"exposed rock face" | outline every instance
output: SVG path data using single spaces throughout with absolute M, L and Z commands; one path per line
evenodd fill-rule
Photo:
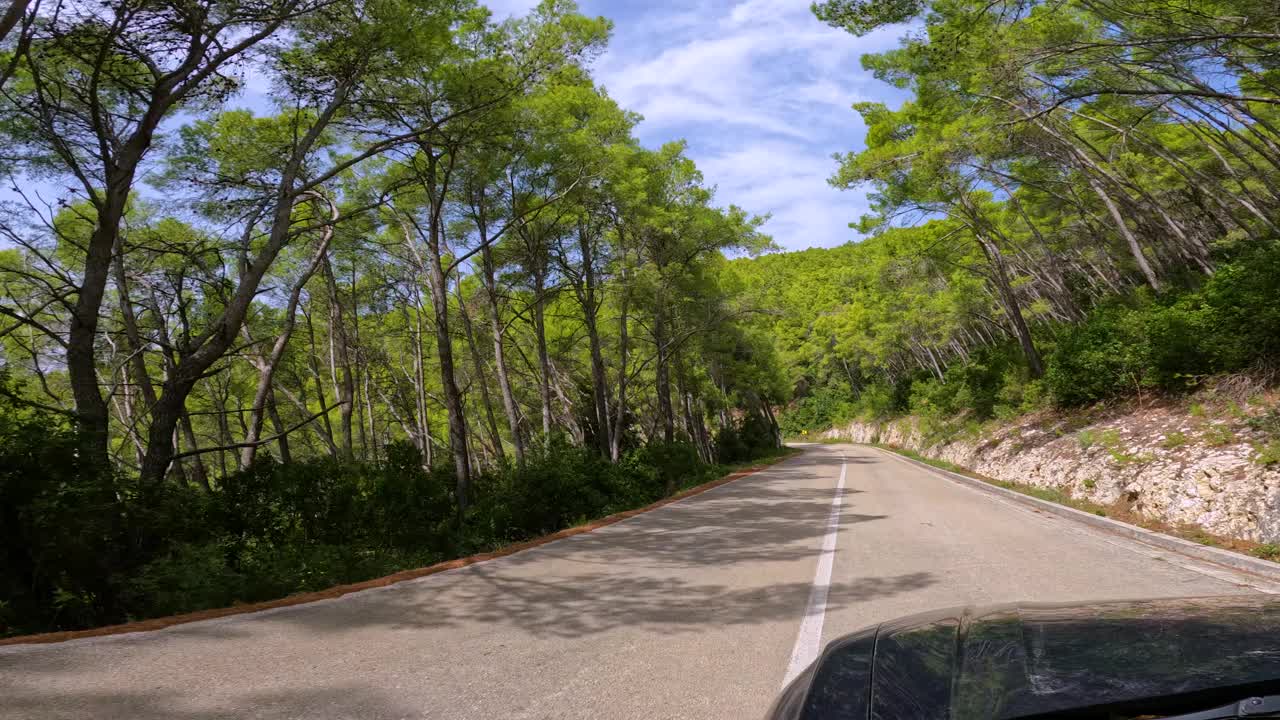
M 1256 438 L 1243 423 L 1189 416 L 1175 409 L 1156 407 L 1081 426 L 1064 417 L 1034 416 L 959 438 L 931 442 L 915 417 L 883 423 L 856 422 L 827 432 L 827 436 L 862 443 L 883 443 L 910 449 L 999 480 L 1062 490 L 1076 497 L 1104 505 L 1123 503 L 1146 517 L 1176 525 L 1196 525 L 1213 534 L 1267 543 L 1280 541 L 1280 466 L 1265 467 L 1254 460 Z

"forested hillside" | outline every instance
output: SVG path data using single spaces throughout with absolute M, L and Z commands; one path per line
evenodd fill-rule
M 869 238 L 840 248 L 735 261 L 732 267 L 770 313 L 754 321 L 774 339 L 797 399 L 782 425 L 791 436 L 856 416 L 883 418 L 908 412 L 928 418 L 977 420 L 1152 391 L 1179 392 L 1194 388 L 1215 373 L 1247 373 L 1263 384 L 1274 381 L 1280 353 L 1280 133 L 1280 13 L 1273 2 L 1039 2 L 1027 0 L 940 3 L 833 0 L 816 6 L 819 17 L 860 36 L 895 22 L 911 22 L 899 48 L 862 60 L 880 79 L 913 94 L 901 107 L 857 103 L 867 130 L 866 149 L 841 156 L 832 184 L 871 190 L 872 211 L 857 225 Z
M 13 197 L 0 213 L 0 363 L 0 633 L 83 626 L 272 597 L 372 576 L 493 547 L 643 504 L 718 474 L 716 467 L 774 452 L 779 440 L 771 405 L 784 400 L 767 341 L 737 323 L 749 309 L 720 279 L 726 252 L 754 253 L 771 246 L 755 216 L 718 203 L 679 142 L 647 150 L 632 137 L 636 119 L 593 83 L 588 70 L 610 36 L 610 22 L 581 15 L 570 1 L 546 0 L 529 17 L 499 23 L 473 2 L 433 0 L 103 3 L 16 3 L 1 28 L 0 147 Z M 244 106 L 246 85 L 270 88 L 270 102 Z

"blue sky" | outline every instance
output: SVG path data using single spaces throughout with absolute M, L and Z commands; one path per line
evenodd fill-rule
M 861 68 L 860 55 L 894 47 L 904 30 L 893 27 L 859 39 L 825 25 L 811 15 L 808 0 L 579 0 L 582 13 L 611 17 L 616 29 L 608 51 L 595 65 L 595 77 L 621 105 L 646 117 L 636 131 L 648 147 L 681 137 L 689 141 L 689 151 L 710 184 L 717 185 L 720 204 L 735 203 L 754 213 L 773 215 L 765 229 L 786 249 L 839 245 L 858 236 L 847 226 L 867 210 L 863 193 L 833 189 L 825 182 L 835 169 L 832 153 L 862 148 L 865 127 L 850 105 L 859 101 L 900 102 L 904 94 L 876 80 Z M 536 4 L 536 0 L 487 0 L 495 15 L 522 14 Z
M 848 226 L 867 210 L 864 193 L 832 189 L 826 182 L 836 167 L 831 154 L 862 148 L 865 129 L 851 103 L 869 100 L 898 104 L 905 96 L 861 69 L 860 55 L 894 47 L 904 30 L 892 27 L 859 39 L 819 22 L 809 11 L 809 0 L 579 0 L 581 12 L 612 18 L 616 29 L 608 50 L 594 65 L 595 78 L 622 106 L 645 116 L 636 134 L 650 148 L 682 137 L 709 184 L 716 185 L 718 204 L 736 204 L 753 213 L 773 216 L 765 228 L 782 248 L 830 247 L 858 238 Z M 539 0 L 483 0 L 499 18 L 527 12 Z M 240 102 L 251 107 L 266 105 L 266 87 L 258 87 L 251 76 Z M 27 186 L 48 200 L 61 194 L 58 185 L 37 181 Z M 0 202 L 17 198 L 3 185 Z

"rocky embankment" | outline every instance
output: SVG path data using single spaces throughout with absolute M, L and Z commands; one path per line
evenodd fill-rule
M 927 457 L 943 460 L 996 480 L 1055 489 L 1102 506 L 1121 507 L 1127 512 L 1173 526 L 1196 526 L 1214 535 L 1262 543 L 1280 543 L 1280 464 L 1274 456 L 1280 445 L 1274 425 L 1280 425 L 1280 410 L 1273 402 L 1189 402 L 1152 407 L 1138 406 L 1073 414 L 1037 414 L 1006 423 L 990 423 L 961 430 L 934 427 L 915 417 L 880 423 L 857 422 L 829 431 L 826 437 L 862 443 L 881 443 L 913 450 Z

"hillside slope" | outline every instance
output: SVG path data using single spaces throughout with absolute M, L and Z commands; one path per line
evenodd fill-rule
M 1108 514 L 1131 515 L 1171 526 L 1195 537 L 1199 528 L 1212 535 L 1261 543 L 1280 543 L 1280 463 L 1276 455 L 1280 415 L 1275 392 L 1252 393 L 1252 400 L 1231 398 L 1228 393 L 1208 391 L 1181 400 L 1134 401 L 1069 412 L 1039 412 L 1010 421 L 948 426 L 913 416 L 882 422 L 857 421 L 829 430 L 826 437 L 912 449 L 932 459 L 942 460 L 999 481 L 1051 489 L 1110 510 Z

